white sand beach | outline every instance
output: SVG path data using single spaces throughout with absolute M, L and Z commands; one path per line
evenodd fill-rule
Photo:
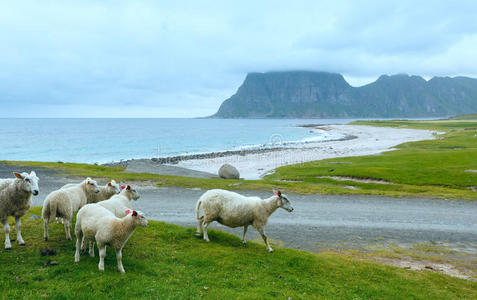
M 257 179 L 273 171 L 275 168 L 286 165 L 330 158 L 353 156 L 370 155 L 378 154 L 391 149 L 397 145 L 407 142 L 431 139 L 435 138 L 436 132 L 432 131 L 401 128 L 378 127 L 347 125 L 330 125 L 325 128 L 346 135 L 356 136 L 356 138 L 342 141 L 329 141 L 304 144 L 300 149 L 284 149 L 270 152 L 254 153 L 243 155 L 234 155 L 222 157 L 186 160 L 181 161 L 176 165 L 184 168 L 216 174 L 221 165 L 225 163 L 231 164 L 237 168 L 244 179 Z

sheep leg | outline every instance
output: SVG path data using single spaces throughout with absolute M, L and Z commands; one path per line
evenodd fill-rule
M 246 242 L 245 237 L 247 232 L 248 226 L 249 225 L 245 225 L 244 228 L 242 242 L 245 246 Z
M 82 236 L 82 232 L 78 233 L 80 234 L 77 234 L 76 246 L 75 257 L 75 262 L 79 262 L 80 261 L 80 257 L 81 241 L 83 240 L 84 236 Z
M 91 240 L 89 242 L 89 253 L 90 257 L 95 257 L 94 246 L 94 242 L 95 241 Z
M 10 231 L 10 227 L 8 221 L 8 217 L 7 219 L 2 221 L 3 228 L 5 232 L 5 248 L 6 250 L 10 250 L 11 248 L 11 244 L 9 235 Z
M 64 225 L 64 227 L 66 235 L 66 239 L 68 240 L 72 240 L 71 235 L 71 221 L 65 218 L 63 223 Z
M 207 228 L 210 223 L 211 222 L 208 222 L 204 221 L 202 226 L 203 230 L 203 238 L 206 242 L 210 242 L 207 231 Z
M 121 273 L 125 273 L 124 266 L 123 268 L 122 261 L 122 248 L 120 249 L 116 249 L 116 255 L 118 267 L 119 272 Z
M 102 271 L 104 271 L 104 259 L 106 255 L 106 245 L 97 243 L 99 251 L 100 260 L 98 265 L 98 269 Z
M 274 251 L 270 246 L 267 238 L 264 232 L 263 228 L 257 228 L 257 230 L 260 234 L 266 245 L 268 249 L 268 250 L 270 253 Z
M 47 241 L 48 241 L 49 237 L 49 218 L 45 218 L 44 221 L 44 240 Z
M 25 246 L 25 243 L 22 237 L 21 232 L 21 217 L 17 216 L 15 218 L 15 226 L 17 234 L 17 239 L 18 243 L 22 246 Z
M 202 235 L 203 231 L 202 225 L 204 217 L 205 216 L 201 216 L 198 220 L 197 230 L 195 235 L 199 237 Z

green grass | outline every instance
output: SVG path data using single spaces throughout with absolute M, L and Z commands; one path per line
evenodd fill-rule
M 93 258 L 83 255 L 80 263 L 74 263 L 74 243 L 65 241 L 63 227 L 54 223 L 51 227 L 51 241 L 45 242 L 42 238 L 42 223 L 41 219 L 31 220 L 27 215 L 23 220 L 23 236 L 28 246 L 22 247 L 13 242 L 13 249 L 9 251 L 1 250 L 0 297 L 4 299 L 32 298 L 67 299 L 113 298 L 222 299 L 266 299 L 270 298 L 289 299 L 323 299 L 436 299 L 477 298 L 477 283 L 427 271 L 415 272 L 375 263 L 356 260 L 345 255 L 329 253 L 315 254 L 289 249 L 276 248 L 274 254 L 267 253 L 264 246 L 252 242 L 243 247 L 238 237 L 218 231 L 210 230 L 211 243 L 207 243 L 193 236 L 194 230 L 164 223 L 151 221 L 147 228 L 138 228 L 123 250 L 123 261 L 126 272 L 123 276 L 117 272 L 114 250 L 108 249 L 104 273 L 97 269 L 98 257 Z M 40 257 L 40 248 L 56 248 L 57 256 Z M 57 266 L 43 266 L 48 259 L 60 262 Z M 41 208 L 33 208 L 30 213 L 39 214 Z
M 286 166 L 277 169 L 274 174 L 267 176 L 266 180 L 286 180 L 320 184 L 326 182 L 353 186 L 362 191 L 372 191 L 377 194 L 380 190 L 384 196 L 395 193 L 395 195 L 413 194 L 417 196 L 431 196 L 439 198 L 462 198 L 472 200 L 477 199 L 477 193 L 469 189 L 473 186 L 477 186 L 477 173 L 467 172 L 465 170 L 477 170 L 477 121 L 461 120 L 454 121 L 445 120 L 441 121 L 359 121 L 350 123 L 356 125 L 387 126 L 437 130 L 446 133 L 433 140 L 405 143 L 395 147 L 399 150 L 390 151 L 376 155 L 330 159 Z M 340 176 L 364 179 L 376 179 L 395 183 L 386 185 L 380 184 L 357 183 L 350 180 L 339 183 L 335 180 L 326 178 L 318 178 L 322 176 Z

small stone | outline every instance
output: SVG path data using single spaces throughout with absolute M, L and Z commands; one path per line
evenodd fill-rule
M 58 261 L 50 261 L 50 263 L 48 264 L 53 265 L 58 265 L 59 264 Z
M 432 266 L 426 265 L 425 268 L 426 269 L 434 270 L 434 268 Z
M 40 254 L 43 256 L 46 256 L 48 253 L 48 249 L 44 248 L 40 250 Z
M 255 281 L 256 279 L 253 277 L 250 278 L 251 281 Z
M 208 291 L 209 289 L 209 287 L 205 286 L 204 285 L 204 290 Z

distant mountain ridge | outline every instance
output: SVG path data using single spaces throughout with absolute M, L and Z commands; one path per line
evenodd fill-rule
M 410 76 L 405 74 L 391 75 L 382 75 L 374 82 L 361 87 L 353 87 L 347 83 L 343 76 L 335 73 L 303 71 L 250 73 L 235 94 L 223 102 L 216 114 L 211 118 L 366 118 L 379 117 L 383 118 L 406 117 L 438 117 L 477 112 L 477 79 L 465 77 L 435 77 L 428 81 L 419 76 Z

